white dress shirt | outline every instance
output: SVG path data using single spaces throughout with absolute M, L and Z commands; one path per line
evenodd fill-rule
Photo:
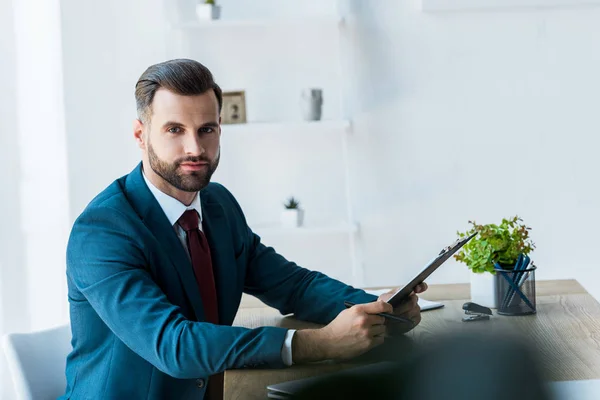
M 148 187 L 164 212 L 186 251 L 189 258 L 189 252 L 187 246 L 185 230 L 176 223 L 186 210 L 197 210 L 199 217 L 199 229 L 202 230 L 202 212 L 200 198 L 200 192 L 198 192 L 191 204 L 187 206 L 182 203 L 178 200 L 168 195 L 161 191 L 148 180 L 144 173 L 143 176 Z M 281 352 L 283 362 L 288 366 L 292 366 L 292 341 L 295 331 L 290 329 L 287 333 Z

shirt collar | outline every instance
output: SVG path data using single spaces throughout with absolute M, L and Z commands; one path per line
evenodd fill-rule
M 175 225 L 180 217 L 181 217 L 186 210 L 194 209 L 198 212 L 200 227 L 202 223 L 202 214 L 200 198 L 200 192 L 198 192 L 191 204 L 187 206 L 176 199 L 166 194 L 160 190 L 146 177 L 145 173 L 143 173 L 143 177 L 148 187 L 167 217 L 171 225 Z

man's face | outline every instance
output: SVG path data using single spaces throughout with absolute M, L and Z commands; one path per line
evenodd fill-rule
M 152 114 L 150 118 L 150 127 L 146 126 L 144 130 L 144 159 L 154 172 L 175 189 L 186 192 L 196 192 L 207 186 L 218 165 L 220 156 L 220 122 L 217 99 L 212 89 L 200 95 L 190 96 L 178 95 L 164 89 L 160 89 L 156 92 L 152 105 Z

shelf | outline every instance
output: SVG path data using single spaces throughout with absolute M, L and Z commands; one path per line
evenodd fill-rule
M 422 0 L 422 10 L 426 12 L 447 11 L 485 10 L 500 9 L 535 8 L 564 7 L 585 6 L 600 5 L 600 0 Z
M 310 25 L 341 25 L 345 22 L 343 18 L 330 16 L 332 17 L 315 17 L 293 18 L 254 20 L 224 20 L 190 21 L 184 22 L 180 24 L 172 24 L 171 29 L 183 29 L 187 30 L 204 29 L 235 28 L 279 27 L 304 27 Z
M 341 234 L 355 234 L 358 230 L 358 224 L 354 223 L 341 223 L 337 224 L 320 226 L 306 226 L 295 228 L 286 228 L 276 225 L 264 225 L 262 226 L 258 225 L 252 227 L 253 231 L 260 236 L 299 235 L 318 235 Z
M 260 133 L 271 134 L 286 133 L 284 134 L 295 133 L 302 134 L 308 131 L 313 132 L 349 132 L 351 127 L 350 121 L 346 120 L 324 120 L 326 121 L 294 122 L 253 122 L 242 124 L 221 124 L 222 131 L 227 134 L 244 133 Z

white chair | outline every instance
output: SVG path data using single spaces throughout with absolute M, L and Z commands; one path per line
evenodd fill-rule
M 554 396 L 553 400 L 596 400 L 600 398 L 600 379 L 595 379 L 591 380 L 567 381 L 553 382 L 549 384 L 550 390 Z
M 14 333 L 5 335 L 2 339 L 2 346 L 6 355 L 8 368 L 13 382 L 17 399 L 22 400 L 36 400 L 55 399 L 64 394 L 66 386 L 65 368 L 67 355 L 71 352 L 71 332 L 69 324 L 50 329 L 28 333 Z

